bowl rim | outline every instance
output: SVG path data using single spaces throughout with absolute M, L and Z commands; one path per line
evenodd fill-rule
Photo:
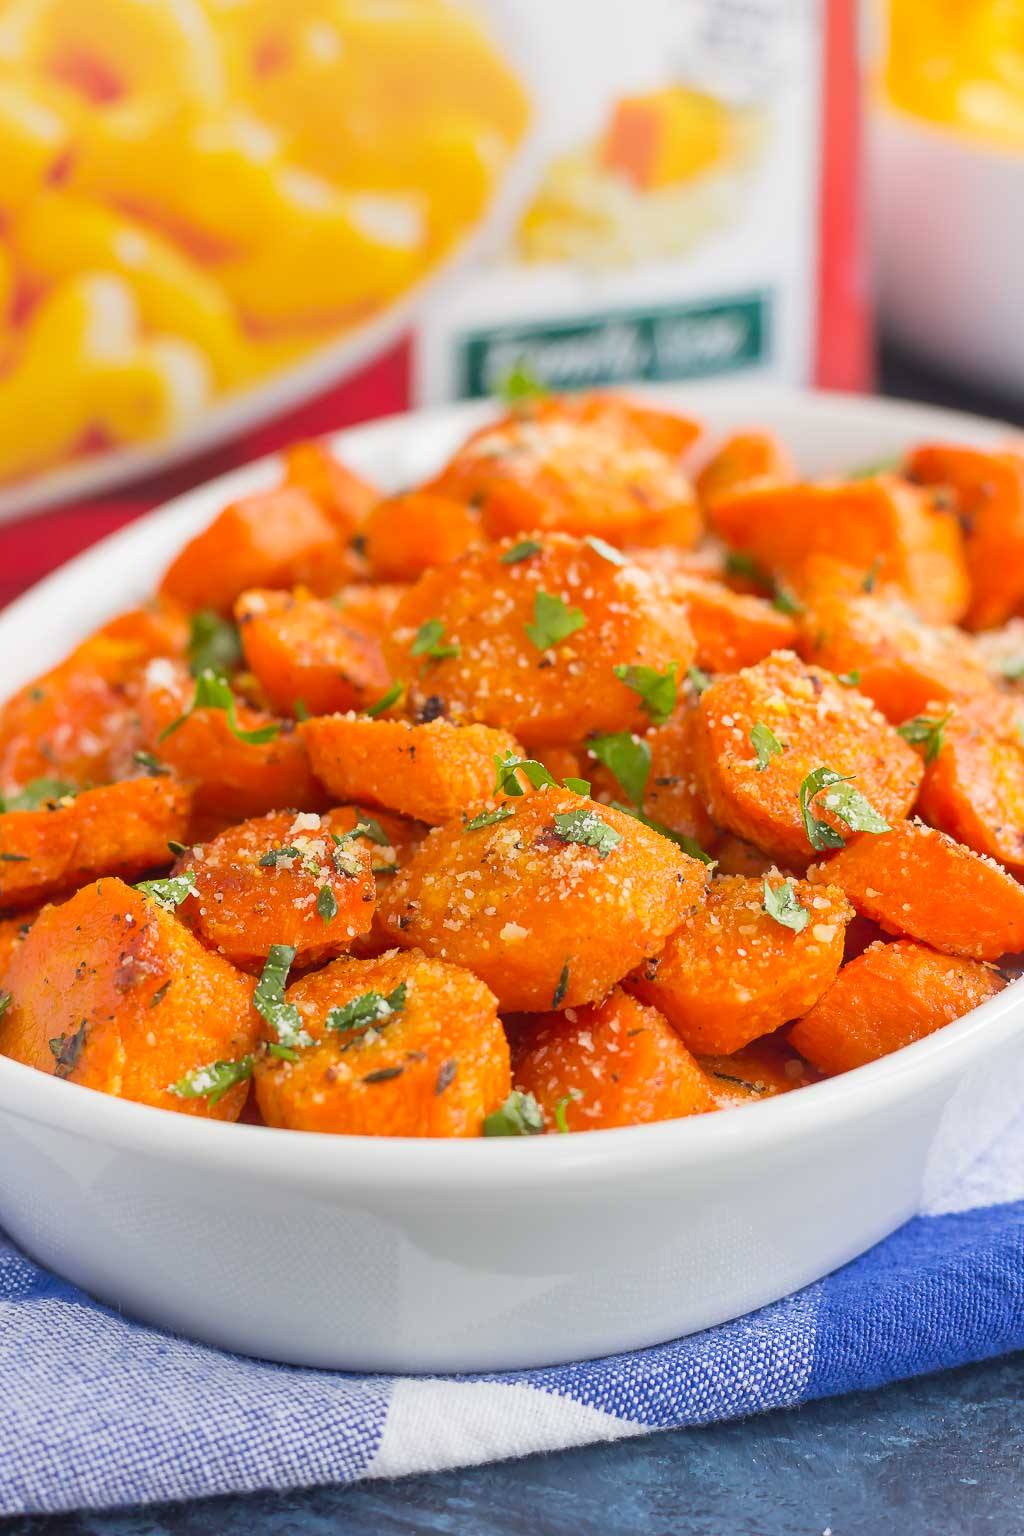
M 359 1190 L 413 1195 L 428 1189 L 470 1195 L 529 1190 L 534 1197 L 566 1183 L 593 1188 L 645 1173 L 701 1171 L 710 1159 L 739 1162 L 788 1140 L 795 1148 L 822 1134 L 936 1090 L 975 1058 L 1024 1032 L 1023 977 L 967 1015 L 886 1057 L 800 1090 L 726 1112 L 566 1136 L 550 1135 L 522 1138 L 444 1138 L 378 1137 L 295 1131 L 182 1115 L 106 1095 L 0 1056 L 0 1113 L 98 1143 L 198 1169 L 211 1169 L 270 1184 L 350 1193 Z M 104 564 L 114 546 L 129 550 L 161 527 L 196 515 L 215 497 L 235 495 L 269 478 L 281 456 L 272 454 L 200 485 L 107 536 L 49 574 L 0 612 L 0 643 L 8 630 L 16 635 L 31 612 L 57 592 Z M 739 394 L 731 392 L 753 419 L 769 400 L 775 412 L 855 412 L 918 433 L 923 413 L 936 433 L 944 428 L 968 441 L 1014 431 L 1012 425 L 962 412 L 831 391 L 752 387 Z M 324 440 L 345 452 L 419 423 L 440 429 L 477 423 L 496 410 L 492 402 L 467 402 L 426 411 L 400 413 L 330 435 Z M 627 385 L 629 395 L 698 411 L 730 398 L 727 388 Z

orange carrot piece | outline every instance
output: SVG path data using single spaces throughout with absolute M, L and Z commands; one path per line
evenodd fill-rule
M 433 832 L 381 896 L 381 922 L 396 942 L 469 966 L 489 984 L 504 1010 L 555 1008 L 600 1000 L 638 961 L 655 952 L 673 929 L 704 900 L 705 867 L 632 818 L 567 791 L 547 789 L 489 807 L 502 818 L 472 829 L 456 822 Z M 602 848 L 566 840 L 575 834 L 603 842 Z
M 699 1064 L 708 1077 L 715 1100 L 720 1108 L 732 1108 L 777 1096 L 820 1080 L 820 1074 L 792 1049 L 783 1031 L 766 1036 L 731 1054 L 698 1057 Z
M 922 445 L 909 456 L 907 472 L 914 480 L 952 496 L 965 529 L 965 550 L 972 595 L 965 620 L 969 627 L 980 630 L 1000 624 L 1024 606 L 1024 458 L 1013 452 L 991 452 L 942 443 Z
M 413 491 L 378 502 L 368 516 L 365 526 L 365 548 L 374 579 L 382 581 L 414 581 L 427 569 L 454 561 L 482 541 L 479 517 L 465 502 L 427 491 Z
M 0 987 L 5 972 L 17 947 L 27 934 L 40 909 L 29 909 L 10 917 L 0 918 Z
M 161 584 L 161 593 L 193 610 L 211 609 L 228 614 L 240 593 L 251 588 L 289 588 L 302 584 L 319 594 L 328 594 L 352 576 L 353 559 L 328 516 L 306 492 L 286 487 L 250 495 L 226 507 L 212 523 L 189 542 L 170 565 Z
M 920 616 L 934 623 L 956 622 L 968 605 L 969 587 L 961 531 L 955 518 L 937 509 L 926 492 L 892 475 L 882 475 L 858 481 L 745 489 L 716 501 L 710 510 L 715 530 L 731 547 L 748 555 L 773 574 L 791 579 L 808 556 L 825 553 L 865 572 L 874 570 L 879 580 L 896 582 Z
M 827 1076 L 867 1064 L 928 1035 L 959 1018 L 1000 992 L 1006 984 L 997 973 L 977 961 L 943 955 L 909 939 L 873 946 L 843 968 L 830 990 L 788 1034 L 791 1045 Z
M 697 476 L 696 485 L 699 498 L 705 506 L 743 489 L 760 486 L 792 483 L 796 477 L 795 467 L 787 450 L 773 433 L 761 431 L 736 433 L 725 441 Z
M 393 637 L 384 650 L 393 675 L 408 683 L 410 705 L 417 710 L 428 699 L 441 698 L 450 717 L 473 719 L 508 730 L 525 742 L 578 740 L 592 732 L 642 728 L 647 722 L 638 696 L 614 675 L 615 666 L 643 665 L 661 671 L 674 662 L 681 678 L 694 657 L 695 643 L 684 611 L 667 596 L 659 579 L 635 566 L 619 564 L 591 543 L 547 534 L 522 558 L 512 542 L 472 553 L 453 565 L 429 571 L 412 587 L 395 612 Z
M 680 1118 L 713 1110 L 716 1105 L 708 1079 L 661 1014 L 616 987 L 603 1002 L 558 1012 L 529 1016 L 519 1040 L 514 1080 L 520 1088 L 533 1094 L 542 1108 L 548 1132 L 560 1130 L 560 1119 L 569 1131 L 587 1131 Z
M 272 591 L 244 592 L 234 605 L 246 660 L 258 679 L 272 707 L 282 714 L 293 714 L 299 701 L 310 714 L 322 714 L 362 707 L 376 701 L 390 684 L 378 635 L 332 603 L 305 595 Z
M 781 612 L 763 598 L 733 591 L 721 583 L 681 574 L 670 579 L 672 596 L 683 603 L 696 641 L 696 666 L 711 672 L 727 672 L 757 663 L 774 651 L 792 649 L 796 643 L 797 627 L 792 616 Z
M 941 751 L 926 768 L 918 806 L 923 818 L 979 854 L 994 858 L 1021 878 L 1024 873 L 1024 703 L 1010 695 L 994 694 L 958 704 L 943 728 Z
M 326 515 L 344 539 L 348 539 L 357 532 L 380 495 L 376 487 L 339 460 L 323 442 L 311 440 L 296 442 L 285 450 L 285 485 L 302 491 L 308 495 Z
M 79 1084 L 129 1100 L 219 1120 L 236 1120 L 244 1103 L 248 1086 L 242 1081 L 214 1104 L 208 1097 L 178 1097 L 169 1087 L 196 1069 L 218 1061 L 243 1059 L 255 1046 L 260 1020 L 251 1006 L 253 981 L 201 946 L 175 916 L 114 877 L 85 887 L 63 905 L 45 907 L 13 954 L 3 983 L 12 1000 L 0 1022 L 0 1054 Z
M 795 655 L 779 652 L 753 667 L 714 682 L 700 697 L 695 744 L 696 776 L 715 822 L 777 858 L 797 866 L 806 863 L 813 850 L 801 815 L 800 788 L 811 773 L 823 766 L 852 779 L 853 786 L 882 818 L 890 823 L 909 814 L 924 770 L 915 753 L 873 706 L 853 688 L 845 688 L 829 673 L 805 666 Z M 813 800 L 813 814 L 847 838 L 851 832 L 830 810 L 826 791 Z M 759 726 L 769 732 L 776 746 L 761 768 L 752 735 Z
M 128 780 L 79 793 L 75 798 L 66 797 L 35 811 L 12 811 L 0 815 L 0 909 L 25 908 L 111 873 L 130 877 L 169 863 L 168 841 L 180 841 L 185 835 L 191 803 L 191 791 L 173 779 L 163 777 Z
M 443 1137 L 479 1136 L 483 1118 L 501 1104 L 511 1087 L 508 1048 L 489 989 L 470 972 L 415 952 L 403 954 L 392 952 L 372 961 L 342 958 L 290 986 L 286 1000 L 298 1008 L 304 1028 L 315 1040 L 292 1062 L 269 1055 L 258 1061 L 255 1074 L 258 1104 L 267 1125 L 337 1134 Z M 341 1010 L 372 993 L 389 1008 L 372 1026 L 329 1027 L 330 1010 Z
M 693 839 L 706 851 L 715 843 L 718 833 L 708 814 L 696 780 L 694 747 L 696 726 L 695 710 L 679 706 L 665 724 L 649 731 L 642 739 L 651 756 L 642 806 L 647 816 L 673 831 Z M 628 791 L 589 751 L 576 777 L 591 781 L 593 798 L 605 802 L 631 800 Z
M 858 911 L 873 920 L 889 933 L 917 939 L 945 953 L 989 960 L 1024 950 L 1024 889 L 1003 869 L 939 831 L 914 821 L 898 823 L 890 833 L 860 838 L 809 872 L 809 879 L 840 887 Z
M 645 1002 L 660 1009 L 690 1050 L 698 1054 L 730 1054 L 806 1012 L 832 983 L 843 960 L 844 928 L 853 911 L 841 890 L 790 881 L 789 892 L 806 914 L 802 930 L 798 932 L 767 915 L 763 880 L 725 877 L 712 881 L 706 906 L 689 918 L 671 936 L 662 953 L 635 972 L 627 985 Z M 767 883 L 774 892 L 784 885 L 780 876 L 767 876 Z

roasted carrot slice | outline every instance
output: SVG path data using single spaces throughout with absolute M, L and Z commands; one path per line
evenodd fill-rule
M 997 694 L 958 704 L 932 739 L 939 749 L 926 769 L 919 801 L 921 816 L 977 853 L 995 858 L 1020 877 L 1024 874 L 1024 705 L 1012 696 Z
M 958 1019 L 1002 990 L 1006 982 L 994 971 L 977 961 L 943 955 L 909 939 L 873 946 L 843 968 L 830 990 L 789 1033 L 791 1046 L 829 1076 L 861 1066 L 897 1050 Z
M 271 705 L 283 715 L 294 714 L 299 703 L 311 714 L 333 713 L 374 703 L 387 689 L 389 680 L 378 635 L 334 604 L 306 595 L 272 591 L 252 591 L 241 594 L 235 607 L 247 663 L 257 677 Z
M 166 571 L 160 593 L 193 610 L 209 609 L 228 614 L 240 593 L 250 588 L 288 588 L 303 584 L 316 593 L 327 594 L 353 576 L 353 559 L 333 522 L 306 492 L 287 487 L 250 495 L 226 507 L 212 523 L 186 545 Z
M 630 977 L 629 989 L 665 1015 L 689 1049 L 700 1055 L 731 1054 L 807 1011 L 834 980 L 843 958 L 844 928 L 853 910 L 840 890 L 768 876 L 763 879 L 724 877 L 712 881 L 707 903 L 672 934 L 662 953 L 649 961 Z
M 815 822 L 826 822 L 836 836 L 847 838 L 855 831 L 885 830 L 886 824 L 904 817 L 912 807 L 924 768 L 914 752 L 866 698 L 820 669 L 806 666 L 791 653 L 777 653 L 754 667 L 718 680 L 705 690 L 699 702 L 695 746 L 696 775 L 714 820 L 742 839 L 795 866 L 805 863 L 816 846 L 829 846 L 811 835 Z M 858 797 L 848 820 L 842 820 L 843 798 Z M 825 770 L 849 782 L 840 786 Z
M 381 897 L 381 919 L 394 941 L 470 967 L 494 990 L 503 1009 L 548 1009 L 600 1000 L 642 958 L 657 951 L 668 934 L 704 900 L 705 867 L 634 819 L 568 791 L 545 789 L 481 809 L 465 826 L 457 821 L 431 834 Z
M 796 477 L 794 465 L 784 445 L 771 432 L 749 431 L 733 435 L 722 444 L 697 477 L 696 486 L 701 502 L 706 505 L 742 489 L 758 486 L 792 483 Z
M 0 908 L 25 908 L 111 873 L 129 877 L 169 863 L 168 841 L 180 841 L 186 833 L 192 795 L 184 785 L 168 777 L 130 779 L 52 801 L 35 811 L 11 811 L 0 815 Z
M 695 643 L 683 609 L 669 598 L 656 576 L 620 561 L 613 551 L 587 541 L 549 534 L 541 538 L 497 545 L 425 574 L 401 602 L 395 614 L 393 639 L 384 649 L 393 675 L 407 682 L 413 709 L 439 698 L 452 718 L 478 719 L 510 731 L 525 741 L 578 740 L 590 732 L 635 729 L 647 723 L 639 695 L 619 679 L 615 669 L 640 665 L 660 672 L 674 664 L 681 678 L 694 657 Z
M 285 485 L 301 490 L 309 496 L 326 515 L 344 539 L 348 539 L 359 530 L 371 508 L 379 498 L 380 492 L 369 482 L 338 459 L 322 441 L 310 440 L 295 443 L 285 450 Z
M 548 1130 L 586 1131 L 661 1121 L 707 1112 L 717 1107 L 707 1077 L 661 1014 L 616 987 L 602 1003 L 528 1017 L 518 1041 L 514 1079 L 518 1087 L 533 1094 L 544 1112 Z
M 415 727 L 404 721 L 375 720 L 349 714 L 316 717 L 300 727 L 316 774 L 338 800 L 361 799 L 435 825 L 457 817 L 463 809 L 487 798 L 495 787 L 495 756 L 522 755 L 517 743 L 509 734 L 478 725 L 458 727 L 440 718 Z
M 347 951 L 357 937 L 370 931 L 376 896 L 369 841 L 346 837 L 341 829 L 350 818 L 344 817 L 336 830 L 332 814 L 277 812 L 229 828 L 205 844 L 189 848 L 175 866 L 175 875 L 191 876 L 192 891 L 179 907 L 179 915 L 205 944 L 235 964 L 249 969 L 263 963 L 274 944 L 290 945 L 296 952 L 296 963 L 307 965 Z
M 699 1057 L 699 1063 L 708 1078 L 716 1102 L 720 1108 L 732 1108 L 777 1096 L 820 1080 L 820 1074 L 792 1049 L 783 1031 L 766 1036 L 731 1054 Z
M 267 1125 L 340 1134 L 447 1137 L 479 1136 L 484 1117 L 499 1106 L 511 1089 L 508 1048 L 488 987 L 469 971 L 417 953 L 392 953 L 373 960 L 340 959 L 292 985 L 285 995 L 314 1044 L 299 1051 L 294 1061 L 267 1054 L 255 1066 L 258 1104 Z
M 378 502 L 368 516 L 365 525 L 365 549 L 374 578 L 383 581 L 414 581 L 426 570 L 455 560 L 482 541 L 479 515 L 465 502 L 427 491 L 411 492 Z
M 928 493 L 892 475 L 882 475 L 858 481 L 746 489 L 715 501 L 711 510 L 714 529 L 733 549 L 745 553 L 770 572 L 790 579 L 811 554 L 825 553 L 867 573 L 874 570 L 879 580 L 896 582 L 920 616 L 934 623 L 956 622 L 968 605 L 969 589 L 961 531 L 955 518 L 936 508 Z
M 244 1060 L 257 1042 L 259 1019 L 251 1005 L 253 983 L 220 957 L 206 951 L 169 910 L 118 879 L 109 878 L 85 887 L 63 905 L 44 908 L 11 958 L 3 984 L 12 999 L 0 1022 L 0 1052 L 49 1074 L 129 1100 L 216 1119 L 236 1120 L 247 1095 L 246 1082 L 228 1088 L 223 1097 L 174 1093 L 172 1085 L 217 1062 Z
M 797 627 L 792 616 L 779 610 L 763 598 L 733 591 L 721 583 L 681 574 L 671 578 L 670 589 L 674 597 L 683 603 L 696 641 L 696 666 L 710 672 L 724 672 L 755 664 L 774 651 L 793 648 L 796 642 Z
M 923 444 L 908 457 L 907 474 L 923 484 L 951 494 L 965 529 L 965 549 L 972 594 L 965 619 L 970 628 L 983 629 L 1002 623 L 1024 605 L 1024 461 L 1018 453 L 985 451 L 949 444 Z
M 942 833 L 917 821 L 899 822 L 892 831 L 873 838 L 860 838 L 808 873 L 811 880 L 841 887 L 857 910 L 893 934 L 915 938 L 943 952 L 987 960 L 1024 950 L 1024 889 L 1005 870 Z

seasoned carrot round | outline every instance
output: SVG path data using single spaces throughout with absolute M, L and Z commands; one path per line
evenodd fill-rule
M 926 768 L 918 806 L 923 818 L 976 852 L 994 858 L 1021 877 L 1024 871 L 1024 704 L 1010 695 L 994 695 L 958 704 L 943 729 L 941 751 Z
M 381 921 L 396 942 L 472 968 L 494 991 L 503 1009 L 543 1010 L 598 1000 L 641 959 L 659 949 L 664 938 L 704 900 L 705 867 L 632 818 L 568 791 L 546 789 L 493 805 L 482 813 L 496 818 L 476 828 L 457 822 L 433 832 L 395 878 L 381 900 Z
M 127 878 L 169 863 L 168 843 L 185 837 L 191 803 L 191 792 L 177 781 L 163 776 L 128 780 L 46 802 L 41 810 L 0 813 L 0 909 L 27 907 L 90 882 L 104 874 L 118 874 Z
M 409 589 L 409 583 L 355 583 L 343 585 L 333 594 L 331 602 L 347 620 L 369 631 L 381 639 L 391 630 L 394 614 L 401 599 Z
M 443 1137 L 479 1136 L 483 1119 L 503 1102 L 511 1086 L 507 1043 L 496 1012 L 495 999 L 483 982 L 467 971 L 417 953 L 391 952 L 373 960 L 340 959 L 292 985 L 285 994 L 314 1043 L 300 1050 L 295 1062 L 268 1055 L 258 1061 L 255 1073 L 258 1106 L 268 1125 L 338 1134 Z
M 283 715 L 294 715 L 299 704 L 311 715 L 358 708 L 375 703 L 389 686 L 379 636 L 331 603 L 307 595 L 270 591 L 243 592 L 234 607 L 247 663 L 255 675 L 272 707 Z
M 427 491 L 406 493 L 378 502 L 367 518 L 364 532 L 366 552 L 375 581 L 414 581 L 426 570 L 455 560 L 482 541 L 479 517 L 465 502 Z
M 371 508 L 379 498 L 380 493 L 373 485 L 338 459 L 322 441 L 298 441 L 285 450 L 285 485 L 304 491 L 328 518 L 342 537 L 348 539 L 360 528 Z
M 806 1012 L 833 982 L 843 959 L 844 930 L 853 910 L 840 890 L 799 881 L 786 883 L 777 875 L 764 880 L 724 877 L 712 881 L 706 906 L 689 918 L 671 936 L 663 951 L 637 970 L 628 985 L 644 1002 L 660 1009 L 690 1050 L 698 1054 L 730 1054 Z M 792 920 L 805 924 L 798 932 L 766 913 L 765 883 L 775 892 L 782 890 L 801 909 Z
M 683 609 L 667 597 L 660 578 L 634 565 L 624 565 L 587 541 L 549 534 L 542 539 L 497 545 L 425 574 L 397 607 L 393 639 L 384 649 L 394 675 L 406 681 L 414 709 L 431 697 L 443 701 L 447 713 L 510 730 L 525 742 L 578 739 L 591 732 L 641 728 L 646 723 L 638 696 L 616 677 L 614 668 L 641 664 L 662 672 L 674 662 L 681 677 L 694 657 L 695 642 Z
M 755 485 L 786 483 L 796 479 L 793 463 L 783 444 L 771 432 L 749 431 L 735 434 L 727 439 L 703 468 L 697 478 L 696 487 L 700 500 L 707 505 L 738 490 Z
M 901 940 L 873 946 L 843 968 L 838 977 L 816 1006 L 789 1032 L 790 1045 L 821 1071 L 831 1075 L 864 1065 L 928 1035 L 969 1012 L 1002 990 L 1006 982 L 994 971 L 975 960 L 946 956 L 910 940 Z
M 522 755 L 516 740 L 504 732 L 477 725 L 459 727 L 439 718 L 415 727 L 404 721 L 376 720 L 350 714 L 314 718 L 300 727 L 317 776 L 339 800 L 357 799 L 388 807 L 400 813 L 433 824 L 445 822 L 493 792 L 495 781 L 495 756 Z
M 776 1032 L 752 1043 L 731 1054 L 698 1057 L 698 1062 L 708 1078 L 715 1101 L 720 1108 L 733 1108 L 777 1096 L 820 1080 L 820 1074 L 793 1050 L 783 1032 Z
M 718 824 L 781 860 L 805 865 L 813 850 L 801 813 L 800 787 L 813 771 L 826 767 L 846 777 L 880 817 L 889 822 L 905 817 L 913 804 L 923 769 L 917 756 L 865 696 L 838 683 L 831 673 L 805 665 L 791 653 L 777 653 L 758 665 L 714 682 L 700 698 L 695 746 L 696 774 L 712 815 Z M 813 800 L 813 815 L 849 837 L 850 830 L 831 809 L 833 797 L 826 791 Z M 752 735 L 759 726 L 770 735 L 762 739 L 763 768 Z
M 598 535 L 614 543 L 693 543 L 701 530 L 701 518 L 693 487 L 676 462 L 683 442 L 697 434 L 690 423 L 607 397 L 536 402 L 470 437 L 429 490 L 479 507 L 485 531 L 493 538 L 540 531 Z
M 660 1013 L 617 988 L 602 1002 L 561 1012 L 537 1014 L 526 1021 L 519 1039 L 514 1079 L 518 1087 L 533 1094 L 544 1111 L 548 1131 L 558 1131 L 560 1120 L 568 1131 L 595 1130 L 681 1118 L 716 1108 L 709 1080 Z
M 332 521 L 305 491 L 285 487 L 248 496 L 224 509 L 208 528 L 193 538 L 172 562 L 163 579 L 160 593 L 192 609 L 211 609 L 227 614 L 240 593 L 253 588 L 287 588 L 304 584 L 317 593 L 328 594 L 353 574 L 353 559 Z
M 179 915 L 206 944 L 237 965 L 249 968 L 264 960 L 275 943 L 294 947 L 298 964 L 308 964 L 348 950 L 355 939 L 370 930 L 376 896 L 369 841 L 352 839 L 338 847 L 331 834 L 345 835 L 329 814 L 288 812 L 277 812 L 229 828 L 204 845 L 190 848 L 178 861 L 174 873 L 192 872 L 193 892 L 180 906 Z
M 0 1021 L 0 1053 L 48 1073 L 125 1099 L 216 1119 L 236 1120 L 246 1098 L 247 1084 L 235 1085 L 215 1104 L 207 1097 L 178 1097 L 169 1087 L 197 1069 L 218 1061 L 243 1059 L 257 1043 L 259 1019 L 251 1005 L 253 983 L 222 958 L 205 950 L 172 913 L 114 877 L 85 887 L 63 905 L 45 907 L 11 957 L 3 984 L 12 999 Z
M 754 664 L 776 650 L 793 648 L 798 630 L 792 616 L 781 612 L 761 597 L 732 591 L 720 582 L 680 573 L 671 577 L 669 584 L 672 595 L 684 605 L 696 642 L 695 665 L 710 672 L 728 671 Z
M 194 787 L 195 812 L 241 819 L 281 808 L 320 809 L 325 803 L 324 793 L 312 774 L 304 742 L 291 721 L 281 721 L 236 699 L 236 724 L 240 732 L 274 731 L 270 740 L 255 742 L 242 740 L 232 730 L 226 710 L 205 706 L 189 712 L 195 696 L 195 681 L 183 666 L 162 658 L 148 664 L 136 706 L 146 747 Z M 182 724 L 168 730 L 187 713 Z
M 1024 950 L 1024 888 L 991 859 L 983 858 L 944 833 L 915 821 L 906 821 L 877 837 L 861 837 L 809 872 L 809 879 L 842 888 L 858 912 L 878 923 L 889 933 L 915 938 L 943 952 L 991 961 Z

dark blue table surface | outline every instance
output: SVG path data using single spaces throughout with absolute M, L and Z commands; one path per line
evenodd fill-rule
M 4 1536 L 329 1536 L 407 1536 L 410 1532 L 457 1536 L 497 1536 L 512 1532 L 540 1536 L 822 1536 L 1020 1536 L 1024 1531 L 1024 1354 L 944 1374 L 730 1424 L 671 1432 L 604 1446 L 401 1481 L 93 1514 L 0 1521 Z M 882 359 L 886 392 L 1024 422 L 1024 403 L 987 398 L 921 372 L 892 353 Z

